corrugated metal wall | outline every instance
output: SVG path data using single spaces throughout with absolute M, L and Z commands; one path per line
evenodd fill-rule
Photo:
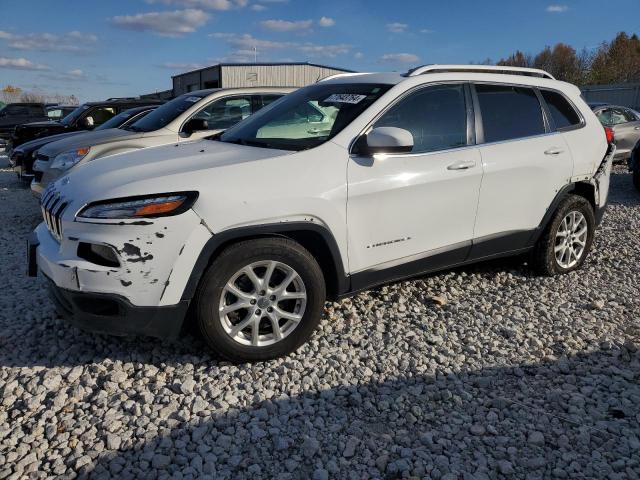
M 627 84 L 607 85 L 596 85 L 586 86 L 581 88 L 584 98 L 589 102 L 604 102 L 629 107 L 637 110 L 640 109 L 640 83 L 631 83 Z
M 319 80 L 328 76 L 344 72 L 340 70 L 312 65 L 247 65 L 229 66 L 221 65 L 221 87 L 228 88 L 263 86 L 283 86 L 300 87 L 314 83 Z

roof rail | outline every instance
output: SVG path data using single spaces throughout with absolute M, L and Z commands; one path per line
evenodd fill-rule
M 362 74 L 359 72 L 349 72 L 345 73 L 342 73 L 330 75 L 326 77 L 319 79 L 318 79 L 316 83 L 324 82 L 325 81 L 334 79 L 340 77 L 346 77 L 351 76 L 358 75 Z
M 139 99 L 136 97 L 112 97 L 105 100 L 106 101 L 116 101 L 120 100 L 124 101 L 137 100 Z
M 410 77 L 430 73 L 465 72 L 494 73 L 500 73 L 539 77 L 556 80 L 551 74 L 543 70 L 539 69 L 507 66 L 481 65 L 443 65 L 433 64 L 414 68 L 406 73 L 406 77 Z

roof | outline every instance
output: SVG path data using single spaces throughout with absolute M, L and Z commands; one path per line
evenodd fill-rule
M 342 68 L 307 62 L 251 62 L 249 63 L 221 63 L 177 74 L 172 76 L 172 78 L 207 70 L 220 67 L 249 67 L 256 66 L 254 67 L 265 66 L 311 66 L 320 68 L 324 68 L 351 73 L 355 71 Z
M 122 98 L 120 99 L 108 99 L 103 101 L 85 102 L 84 106 L 85 105 L 95 106 L 96 105 L 122 105 L 120 104 L 129 105 L 158 105 L 164 103 L 164 101 L 155 99 L 139 99 L 135 98 L 131 99 L 127 98 Z

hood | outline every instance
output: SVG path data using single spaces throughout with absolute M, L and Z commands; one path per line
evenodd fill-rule
M 143 136 L 138 132 L 133 132 L 117 128 L 93 131 L 84 131 L 70 137 L 50 143 L 41 149 L 39 152 L 52 158 L 60 153 L 80 148 L 93 146 L 119 140 L 125 137 L 132 139 Z
M 48 143 L 60 140 L 67 137 L 80 134 L 82 132 L 68 132 L 39 138 L 24 143 L 20 145 L 13 150 L 20 151 L 26 153 L 30 153 L 35 150 Z
M 244 146 L 207 140 L 201 140 L 144 149 L 97 159 L 73 170 L 56 182 L 56 188 L 63 196 L 72 198 L 82 204 L 93 201 L 130 196 L 178 191 L 212 189 L 211 170 L 291 154 L 296 152 Z
M 41 121 L 25 123 L 20 125 L 20 129 L 36 129 L 56 127 L 63 128 L 64 126 L 58 122 L 53 120 L 49 120 L 47 121 Z

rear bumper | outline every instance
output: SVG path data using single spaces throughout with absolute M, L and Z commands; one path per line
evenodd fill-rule
M 69 323 L 83 330 L 98 333 L 123 336 L 135 335 L 148 336 L 164 339 L 169 339 L 178 337 L 180 333 L 188 307 L 188 302 L 184 301 L 172 306 L 154 307 L 144 307 L 134 306 L 124 298 L 116 295 L 91 293 L 67 290 L 59 287 L 51 280 L 47 278 L 49 294 L 59 314 Z

